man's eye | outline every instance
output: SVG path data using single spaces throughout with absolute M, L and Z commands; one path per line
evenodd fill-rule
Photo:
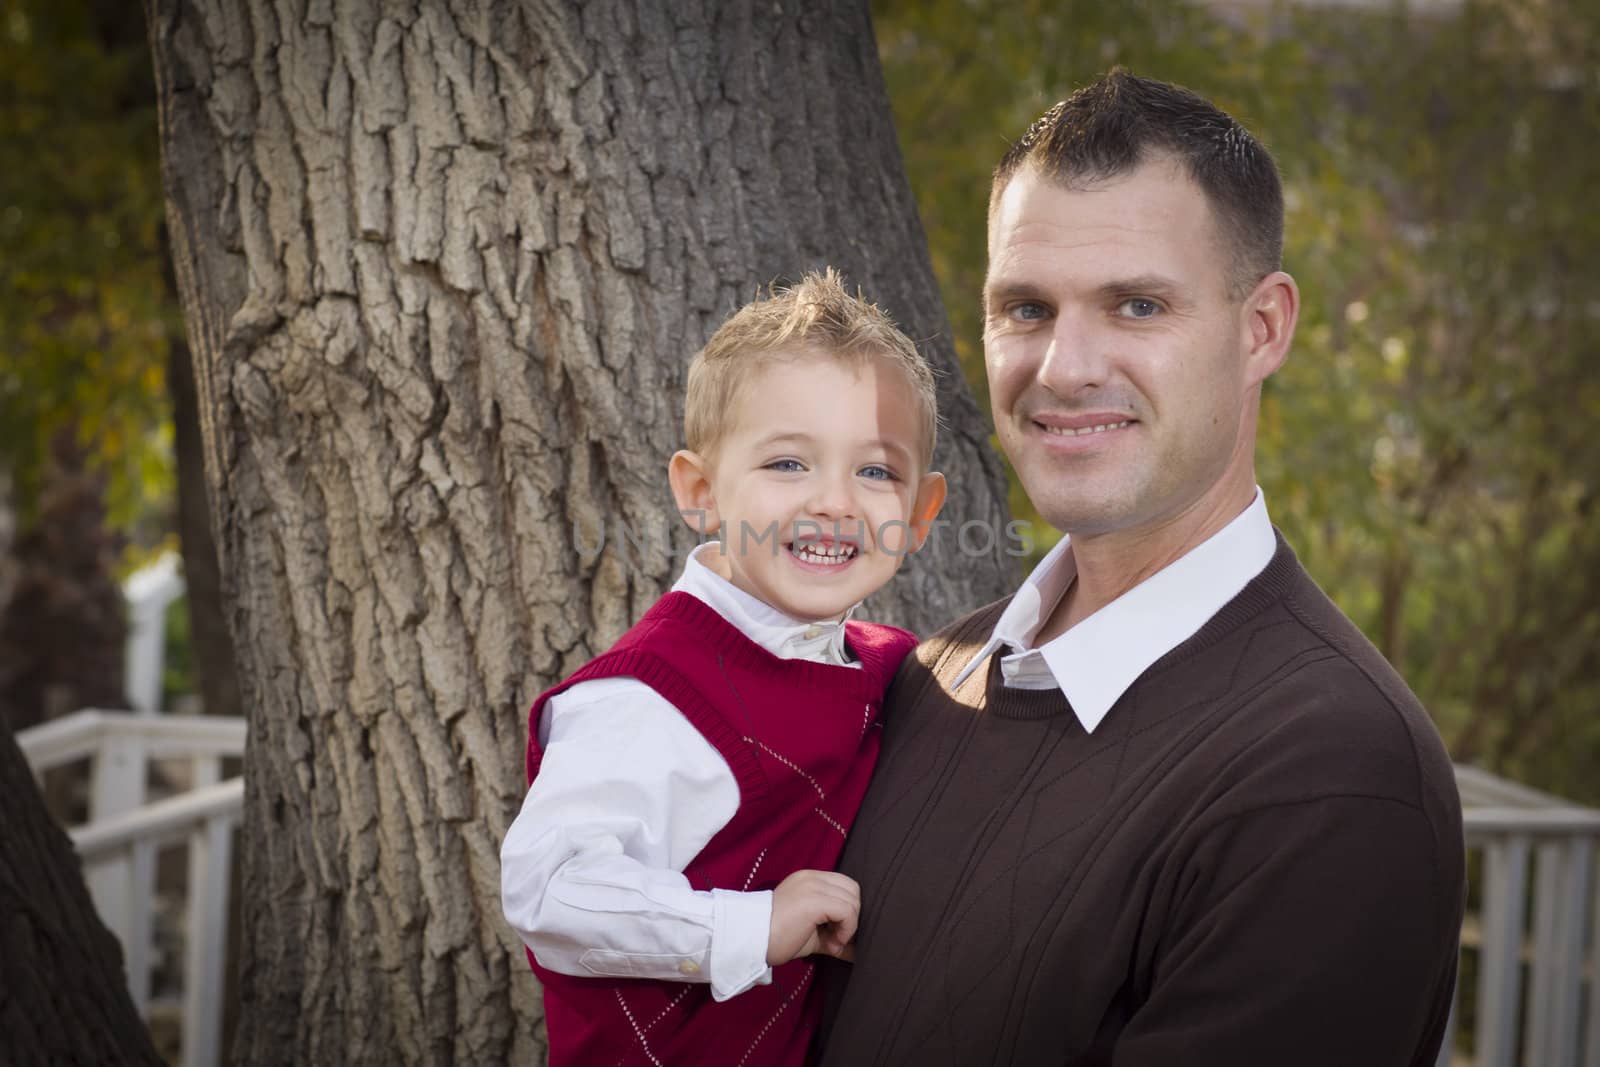
M 766 465 L 765 469 L 783 472 L 802 472 L 805 468 L 799 461 L 791 459 L 780 459 Z
M 898 479 L 893 471 L 881 465 L 873 464 L 862 468 L 858 473 L 864 477 L 875 480 L 892 481 Z
M 1144 298 L 1131 298 L 1121 303 L 1118 308 L 1119 313 L 1125 317 L 1137 319 L 1146 319 L 1158 314 L 1161 309 L 1159 304 L 1152 300 Z
M 1014 319 L 1022 321 L 1038 321 L 1048 317 L 1048 309 L 1042 304 L 1030 301 L 1017 304 L 1010 309 L 1010 316 Z

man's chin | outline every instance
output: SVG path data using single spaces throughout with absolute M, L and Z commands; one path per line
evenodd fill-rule
M 1120 531 L 1138 524 L 1138 512 L 1132 501 L 1114 496 L 1081 496 L 1061 497 L 1030 493 L 1029 498 L 1042 518 L 1053 528 L 1078 539 L 1089 538 Z

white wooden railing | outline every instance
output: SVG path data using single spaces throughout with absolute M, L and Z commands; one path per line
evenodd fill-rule
M 188 872 L 182 1014 L 182 1061 L 185 1067 L 210 1067 L 220 1061 L 232 835 L 242 812 L 242 780 L 220 780 L 222 760 L 243 754 L 246 732 L 243 719 L 88 710 L 25 731 L 17 738 L 36 775 L 78 760 L 91 759 L 89 823 L 71 829 L 97 909 L 123 945 L 129 987 L 135 1003 L 150 1010 L 156 854 L 174 841 L 187 843 Z M 1600 1067 L 1600 813 L 1466 767 L 1457 767 L 1469 854 L 1481 871 L 1463 931 L 1462 952 L 1476 976 L 1470 987 L 1459 988 L 1440 1067 Z M 191 788 L 172 797 L 148 797 L 149 763 L 155 759 L 186 764 Z M 1471 1013 L 1471 1050 L 1455 1051 L 1461 1019 Z
M 1453 1052 L 1466 991 L 1460 988 L 1438 1067 L 1600 1067 L 1600 884 L 1595 861 L 1600 848 L 1600 813 L 1469 767 L 1457 766 L 1469 856 L 1482 870 L 1473 889 L 1476 904 L 1463 927 L 1462 953 L 1473 962 L 1477 977 L 1470 992 L 1473 1016 L 1471 1054 Z
M 22 732 L 17 739 L 36 776 L 42 780 L 45 772 L 86 758 L 91 761 L 88 823 L 68 829 L 81 858 L 87 883 L 99 914 L 123 946 L 127 981 L 133 1001 L 148 1016 L 150 1009 L 157 850 L 175 842 L 186 843 L 188 875 L 186 891 L 181 1047 L 183 1067 L 212 1067 L 220 1063 L 232 838 L 242 810 L 242 778 L 221 779 L 222 760 L 243 754 L 247 727 L 243 719 L 85 710 Z M 189 778 L 189 789 L 157 800 L 149 798 L 150 762 L 170 761 Z

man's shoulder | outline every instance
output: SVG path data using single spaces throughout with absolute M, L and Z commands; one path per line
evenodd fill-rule
M 1255 751 L 1250 764 L 1290 792 L 1304 795 L 1345 793 L 1386 798 L 1432 810 L 1433 815 L 1449 818 L 1459 807 L 1451 762 L 1432 719 L 1400 675 L 1303 570 L 1282 599 L 1281 629 L 1294 632 L 1276 653 L 1267 655 L 1259 643 L 1252 644 L 1252 654 L 1265 661 L 1265 671 L 1247 691 L 1236 694 L 1238 706 L 1224 733 Z
M 1294 584 L 1284 602 L 1289 613 L 1305 630 L 1311 643 L 1327 650 L 1324 669 L 1330 670 L 1342 665 L 1356 672 L 1370 691 L 1370 697 L 1410 718 L 1427 718 L 1421 703 L 1398 672 L 1352 620 L 1330 599 L 1310 576 L 1302 571 L 1301 580 Z

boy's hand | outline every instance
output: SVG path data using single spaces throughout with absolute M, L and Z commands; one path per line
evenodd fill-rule
M 847 960 L 853 957 L 851 942 L 856 932 L 860 907 L 859 885 L 852 878 L 833 872 L 802 869 L 785 878 L 773 892 L 772 912 L 767 959 L 768 966 L 776 966 L 817 952 Z

